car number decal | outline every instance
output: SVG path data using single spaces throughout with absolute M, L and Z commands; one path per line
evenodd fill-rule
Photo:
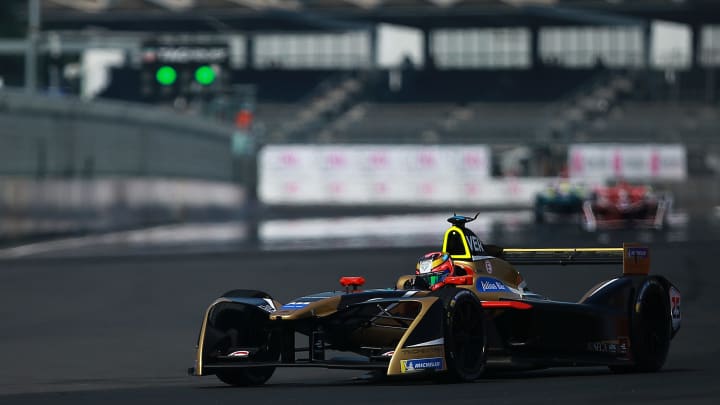
M 492 274 L 493 272 L 493 268 L 492 264 L 490 260 L 486 260 L 485 263 L 485 267 L 488 274 Z
M 672 324 L 673 331 L 679 329 L 681 321 L 681 296 L 679 291 L 675 287 L 671 287 L 669 291 L 670 305 Z

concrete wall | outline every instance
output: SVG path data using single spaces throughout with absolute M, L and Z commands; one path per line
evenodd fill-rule
M 226 181 L 232 180 L 231 138 L 233 127 L 150 107 L 114 102 L 85 102 L 79 98 L 31 96 L 18 91 L 2 90 L 0 94 L 0 175 L 19 175 L 39 178 L 52 177 L 80 177 L 87 178 L 106 175 L 197 178 Z
M 207 216 L 222 210 L 224 216 L 242 209 L 246 198 L 244 188 L 236 183 L 234 177 L 245 175 L 236 172 L 231 148 L 232 126 L 139 104 L 101 101 L 86 102 L 80 98 L 31 95 L 16 90 L 0 89 L 0 240 L 44 234 L 106 230 Z

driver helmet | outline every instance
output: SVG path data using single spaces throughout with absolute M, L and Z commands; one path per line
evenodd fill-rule
M 431 252 L 422 256 L 418 261 L 416 267 L 416 279 L 421 279 L 430 287 L 431 287 L 445 280 L 446 277 L 454 275 L 454 264 L 449 254 L 445 252 Z

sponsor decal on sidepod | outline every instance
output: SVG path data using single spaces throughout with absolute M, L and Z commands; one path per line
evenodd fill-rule
M 488 292 L 509 291 L 508 287 L 503 283 L 497 279 L 486 277 L 479 277 L 476 282 L 476 288 L 480 291 L 484 292 Z
M 627 354 L 629 349 L 629 341 L 627 337 L 620 337 L 616 340 L 612 340 L 596 342 L 588 342 L 588 350 L 601 353 L 620 354 Z
M 403 373 L 426 370 L 442 370 L 443 366 L 443 359 L 439 357 L 434 358 L 410 359 L 401 361 L 401 372 Z

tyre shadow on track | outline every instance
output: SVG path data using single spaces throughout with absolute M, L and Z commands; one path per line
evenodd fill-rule
M 532 379 L 553 378 L 605 376 L 628 376 L 651 375 L 653 374 L 660 375 L 693 372 L 702 371 L 698 369 L 678 368 L 664 369 L 655 373 L 616 373 L 604 367 L 595 367 L 582 369 L 574 368 L 564 368 L 536 370 L 520 372 L 514 371 L 497 371 L 485 374 L 481 379 L 490 380 L 497 380 Z
M 341 379 L 331 382 L 324 381 L 272 382 L 272 380 L 265 385 L 252 387 L 234 387 L 218 382 L 218 384 L 198 386 L 194 388 L 203 390 L 261 388 L 317 388 L 365 386 L 392 387 L 436 385 L 443 386 L 461 385 L 463 383 L 450 383 L 439 381 L 434 374 L 423 374 L 423 375 L 376 378 L 368 378 L 358 377 L 350 379 Z M 470 383 L 495 382 L 525 380 L 535 380 L 565 378 L 577 378 L 594 377 L 612 377 L 641 376 L 655 375 L 659 376 L 680 375 L 689 373 L 704 372 L 700 369 L 680 368 L 665 369 L 657 373 L 634 373 L 622 374 L 614 373 L 606 368 L 597 367 L 580 369 L 576 368 L 566 368 L 525 371 L 493 371 Z

